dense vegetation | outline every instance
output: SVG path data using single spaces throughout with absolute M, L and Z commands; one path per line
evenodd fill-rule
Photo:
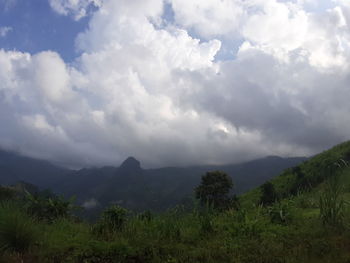
M 202 185 L 198 186 L 196 192 L 199 200 L 194 199 L 191 207 L 178 206 L 160 214 L 154 214 L 150 212 L 134 213 L 118 206 L 111 206 L 102 213 L 99 220 L 93 224 L 87 223 L 72 215 L 71 202 L 55 196 L 36 195 L 28 193 L 19 197 L 11 188 L 0 188 L 0 247 L 2 254 L 0 261 L 7 262 L 234 262 L 345 262 L 350 262 L 350 169 L 347 164 L 350 160 L 350 142 L 346 142 L 316 156 L 300 165 L 285 171 L 279 176 L 259 187 L 239 197 L 239 200 L 232 199 L 235 205 L 221 206 L 212 205 L 211 200 L 227 201 L 227 187 L 230 183 L 223 186 L 222 195 L 213 199 L 208 198 L 207 190 L 211 180 L 202 180 Z

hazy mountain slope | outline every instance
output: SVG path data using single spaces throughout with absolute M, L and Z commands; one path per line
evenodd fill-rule
M 194 188 L 199 184 L 201 176 L 207 171 L 214 170 L 221 170 L 227 172 L 233 179 L 235 186 L 235 193 L 242 193 L 253 188 L 277 175 L 285 169 L 296 165 L 307 158 L 291 158 L 269 157 L 239 164 L 219 166 L 173 167 L 154 169 L 143 169 L 139 161 L 131 157 L 125 160 L 120 167 L 85 168 L 77 171 L 57 167 L 49 162 L 21 156 L 16 154 L 0 151 L 0 184 L 14 184 L 19 181 L 24 181 L 35 185 L 41 188 L 49 188 L 54 192 L 68 196 L 76 196 L 80 204 L 93 199 L 99 208 L 113 203 L 117 203 L 135 210 L 163 210 L 180 203 L 189 202 Z
M 265 181 L 272 178 L 280 173 L 285 169 L 296 165 L 307 159 L 305 158 L 290 158 L 269 157 L 236 165 L 214 166 L 203 166 L 182 168 L 176 167 L 171 167 L 156 169 L 142 169 L 139 162 L 132 158 L 128 158 L 119 168 L 115 168 L 113 176 L 113 168 L 110 168 L 109 173 L 101 173 L 101 169 L 85 170 L 88 175 L 83 183 L 81 180 L 75 181 L 76 185 L 71 182 L 69 188 L 61 189 L 65 194 L 71 195 L 77 192 L 79 201 L 94 199 L 103 206 L 113 203 L 117 203 L 132 209 L 139 210 L 163 210 L 180 203 L 184 203 L 188 202 L 192 195 L 194 189 L 200 182 L 201 177 L 206 171 L 215 170 L 222 170 L 229 174 L 233 179 L 235 186 L 235 193 L 242 193 L 259 185 Z M 83 177 L 81 174 L 83 171 L 79 171 L 78 176 Z M 95 176 L 99 172 L 101 176 Z
M 25 181 L 36 185 L 41 188 L 49 188 L 54 187 L 57 182 L 65 175 L 70 172 L 70 170 L 60 167 L 54 165 L 47 161 L 39 160 L 0 150 L 0 184 L 14 184 L 19 181 Z

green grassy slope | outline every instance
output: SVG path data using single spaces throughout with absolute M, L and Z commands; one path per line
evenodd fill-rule
M 269 181 L 274 185 L 274 186 L 279 197 L 284 198 L 295 195 L 299 192 L 304 192 L 305 188 L 315 189 L 323 182 L 325 177 L 331 172 L 329 166 L 341 160 L 348 162 L 350 161 L 350 141 L 338 145 L 328 150 L 321 153 L 297 166 L 286 170 L 280 175 Z M 241 200 L 246 206 L 252 204 L 258 204 L 261 194 L 260 188 L 256 188 L 241 196 Z M 342 179 L 343 183 L 346 184 L 348 180 L 345 175 Z

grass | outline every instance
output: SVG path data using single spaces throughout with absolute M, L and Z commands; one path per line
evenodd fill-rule
M 37 225 L 26 213 L 14 204 L 9 202 L 5 202 L 0 205 L 0 250 L 21 253 L 28 251 L 35 243 L 38 239 Z
M 37 262 L 209 262 L 309 262 L 313 260 L 320 262 L 327 262 L 332 256 L 339 259 L 332 262 L 346 262 L 350 257 L 349 251 L 346 244 L 350 244 L 350 233 L 348 229 L 341 233 L 328 230 L 324 228 L 316 210 L 299 208 L 292 202 L 290 208 L 293 214 L 292 218 L 286 222 L 277 222 L 271 219 L 271 215 L 268 208 L 256 208 L 256 210 L 228 211 L 222 213 L 206 215 L 199 215 L 193 212 L 175 214 L 171 212 L 160 215 L 155 215 L 150 221 L 141 219 L 136 216 L 129 217 L 123 228 L 107 236 L 96 236 L 92 230 L 92 225 L 85 223 L 77 223 L 67 219 L 57 220 L 51 223 L 41 222 L 35 223 L 39 233 L 44 233 L 39 241 L 26 247 L 22 252 L 37 258 Z M 203 216 L 210 222 L 210 227 L 204 227 Z M 15 250 L 9 250 L 14 258 L 17 254 Z

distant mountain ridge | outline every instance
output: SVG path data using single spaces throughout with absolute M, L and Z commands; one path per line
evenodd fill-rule
M 229 174 L 233 179 L 236 193 L 243 193 L 261 184 L 279 174 L 285 169 L 296 165 L 306 160 L 306 157 L 284 158 L 273 156 L 233 165 L 214 165 L 183 167 L 167 167 L 155 169 L 142 169 L 140 161 L 130 156 L 118 167 L 85 168 L 75 171 L 56 166 L 46 161 L 38 160 L 3 151 L 0 151 L 0 184 L 14 184 L 19 181 L 24 181 L 36 185 L 42 189 L 48 188 L 57 193 L 69 196 L 76 196 L 81 205 L 93 199 L 98 209 L 114 203 L 136 210 L 164 210 L 177 204 L 189 202 L 193 192 L 193 188 L 199 184 L 201 175 L 210 170 L 221 170 Z
M 63 176 L 72 172 L 68 169 L 54 165 L 48 161 L 31 158 L 27 157 L 0 149 L 0 184 L 14 184 L 20 181 L 24 181 L 35 185 L 41 188 L 50 188 L 54 186 Z

